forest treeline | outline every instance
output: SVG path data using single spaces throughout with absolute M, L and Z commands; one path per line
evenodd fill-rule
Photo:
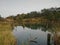
M 21 21 L 21 19 L 34 18 L 38 18 L 42 17 L 50 20 L 54 20 L 58 21 L 60 18 L 60 7 L 58 8 L 54 8 L 46 9 L 42 9 L 41 12 L 34 11 L 26 14 L 22 13 L 24 14 L 17 14 L 17 16 L 13 16 L 13 15 L 6 18 L 14 18 L 12 19 L 16 20 L 20 19 Z M 17 18 L 18 18 L 19 19 L 17 19 Z
M 8 17 L 4 18 L 0 16 L 0 21 L 10 22 L 17 25 L 17 24 L 21 24 L 19 25 L 24 24 L 22 25 L 29 24 L 36 24 L 37 23 L 45 26 L 45 27 L 49 26 L 47 27 L 51 26 L 50 27 L 58 25 L 56 26 L 59 26 L 60 24 L 60 7 L 56 8 L 51 8 L 45 9 L 47 8 L 42 9 L 39 13 L 39 11 L 33 11 L 29 13 L 23 14 L 25 13 L 19 14 L 18 14 L 15 16 L 12 15 Z
M 25 13 L 21 14 L 17 14 L 16 16 L 11 15 L 11 16 L 5 18 L 6 19 L 12 19 L 17 21 L 21 21 L 22 19 L 35 18 L 41 18 L 41 17 L 45 19 L 51 20 L 58 21 L 60 20 L 60 6 L 59 8 L 55 8 L 43 9 L 39 12 L 35 11 L 29 12 L 31 13 L 23 14 Z M 0 15 L 0 20 L 1 22 L 4 18 L 2 17 Z
M 46 9 L 42 9 L 41 12 L 34 11 L 26 14 L 22 13 L 24 14 L 18 14 L 15 16 L 10 16 L 5 18 L 8 19 L 12 19 L 18 21 L 16 22 L 21 21 L 23 20 L 21 19 L 25 19 L 34 18 L 42 18 L 50 20 L 49 21 L 53 20 L 54 21 L 60 21 L 60 7 L 58 8 L 54 8 Z

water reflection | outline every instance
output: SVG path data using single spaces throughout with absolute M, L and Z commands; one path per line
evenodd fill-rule
M 33 29 L 38 29 L 43 26 L 40 24 L 25 24 L 21 26 L 27 27 Z
M 47 32 L 42 31 L 41 28 L 37 29 L 33 29 L 25 27 L 23 28 L 22 26 L 18 26 L 14 28 L 13 33 L 17 39 L 17 45 L 48 45 L 47 42 L 48 44 L 47 39 L 47 34 L 51 32 L 45 31 Z

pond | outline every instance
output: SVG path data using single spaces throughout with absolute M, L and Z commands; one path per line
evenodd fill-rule
M 17 45 L 52 45 L 51 41 L 52 43 L 51 38 L 48 38 L 48 34 L 52 35 L 51 34 L 51 33 L 47 31 L 42 31 L 41 27 L 40 29 L 33 29 L 25 27 L 24 28 L 21 26 L 16 26 L 18 27 L 14 27 L 13 33 L 17 40 Z

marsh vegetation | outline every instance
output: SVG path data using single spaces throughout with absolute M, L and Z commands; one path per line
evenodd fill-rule
M 60 33 L 60 7 L 56 8 L 52 8 L 46 9 L 42 9 L 41 12 L 34 11 L 26 14 L 22 13 L 24 14 L 18 14 L 15 16 L 11 16 L 4 18 L 0 16 L 0 37 L 1 41 L 0 39 L 0 45 L 15 45 L 14 42 L 16 42 L 15 38 L 14 37 L 11 32 L 12 32 L 14 27 L 16 26 L 20 26 L 27 27 L 33 29 L 37 29 L 42 27 L 42 30 L 52 32 L 54 34 L 58 33 L 59 31 Z M 55 42 L 60 42 L 60 39 L 58 39 L 54 41 L 57 41 Z M 56 34 L 59 35 L 60 38 L 60 34 Z M 58 45 L 58 43 L 55 44 Z M 56 35 L 55 34 L 55 36 L 56 36 Z M 56 39 L 56 38 L 55 37 L 55 39 Z M 60 44 L 60 43 L 59 43 L 59 44 Z

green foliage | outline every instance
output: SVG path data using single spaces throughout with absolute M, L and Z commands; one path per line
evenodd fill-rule
M 22 22 L 23 19 L 34 18 L 41 18 L 42 17 L 49 20 L 49 21 L 53 21 L 51 20 L 55 21 L 59 21 L 60 19 L 60 8 L 51 8 L 49 9 L 42 9 L 41 12 L 33 11 L 29 13 L 25 14 L 24 13 L 22 14 L 17 14 L 17 16 L 10 16 L 7 18 L 12 18 L 17 22 Z

